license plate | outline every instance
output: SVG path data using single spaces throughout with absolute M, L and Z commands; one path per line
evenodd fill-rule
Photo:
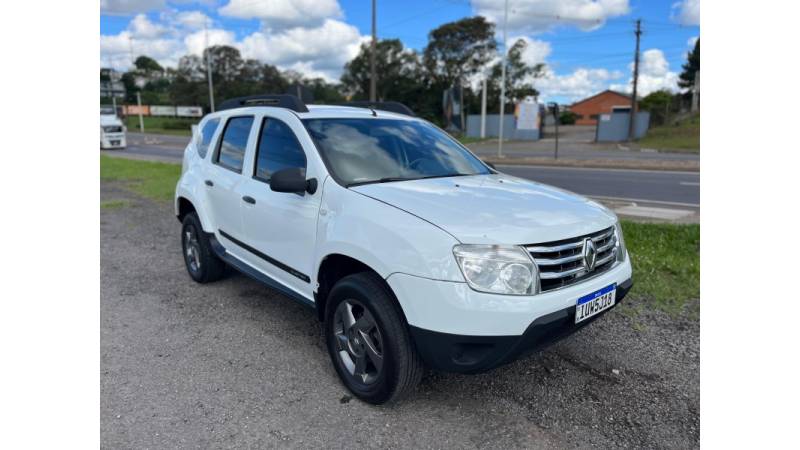
M 118 146 L 120 142 L 121 141 L 116 140 L 115 141 L 111 141 L 111 145 L 114 146 Z
M 575 323 L 578 323 L 602 312 L 610 308 L 615 305 L 616 284 L 612 284 L 604 288 L 579 298 L 576 303 Z

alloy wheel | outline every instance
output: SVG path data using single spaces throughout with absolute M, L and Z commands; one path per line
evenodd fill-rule
M 363 304 L 353 299 L 347 299 L 338 305 L 334 316 L 333 331 L 337 351 L 340 361 L 348 373 L 358 382 L 364 385 L 371 385 L 380 377 L 384 363 L 383 342 L 381 332 L 373 316 Z

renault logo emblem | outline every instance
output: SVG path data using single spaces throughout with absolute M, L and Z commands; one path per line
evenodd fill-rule
M 583 251 L 583 257 L 584 265 L 587 271 L 591 271 L 595 268 L 596 258 L 597 254 L 595 246 L 591 238 L 587 238 L 584 240 Z

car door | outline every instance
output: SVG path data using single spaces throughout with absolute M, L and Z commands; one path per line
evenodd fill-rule
M 256 252 L 250 253 L 248 262 L 278 281 L 309 298 L 314 298 L 311 283 L 316 235 L 316 224 L 322 190 L 318 190 L 313 194 L 281 193 L 270 190 L 270 177 L 277 171 L 288 168 L 301 168 L 305 170 L 307 179 L 318 177 L 316 166 L 308 164 L 307 155 L 292 127 L 275 114 L 261 119 L 251 172 L 246 175 L 241 187 L 241 195 L 250 197 L 254 202 L 241 204 L 243 228 L 249 244 Z M 302 125 L 295 120 L 294 124 L 300 132 Z
M 213 219 L 218 237 L 227 248 L 231 247 L 235 255 L 239 253 L 230 244 L 236 237 L 243 235 L 240 208 L 241 199 L 238 190 L 243 180 L 242 172 L 244 167 L 245 154 L 253 126 L 254 116 L 232 116 L 226 121 L 210 164 L 206 164 L 204 183 Z

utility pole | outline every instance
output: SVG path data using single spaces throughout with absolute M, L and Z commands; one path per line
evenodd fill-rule
M 113 67 L 112 56 L 109 54 L 107 57 L 109 68 L 109 92 L 112 102 L 112 104 L 115 116 L 117 116 L 117 109 L 116 100 L 114 92 L 114 78 L 113 74 L 114 70 Z
M 141 91 L 137 91 L 137 99 L 138 111 L 140 128 L 140 132 L 144 133 L 143 115 L 142 112 L 141 95 Z
M 487 101 L 487 76 L 484 72 L 484 76 L 482 82 L 482 90 L 481 113 L 481 120 L 480 135 L 481 139 L 484 139 L 486 134 L 486 123 Z
M 508 7 L 508 0 L 505 0 L 503 30 L 503 49 L 501 61 L 501 86 L 499 122 L 500 120 L 498 151 L 498 158 L 502 158 L 503 136 L 505 97 L 506 71 L 507 31 Z
M 370 101 L 375 103 L 376 99 L 376 29 L 376 0 L 372 0 L 372 35 L 370 55 Z
M 133 44 L 132 38 L 133 37 L 129 36 L 129 49 L 131 62 L 131 66 L 132 68 L 135 67 L 135 62 Z
M 213 85 L 213 81 L 211 65 L 211 61 L 212 55 L 209 46 L 207 23 L 207 21 L 204 21 L 205 42 L 206 64 L 207 77 L 209 94 L 209 100 L 210 110 L 212 113 L 215 112 L 214 94 Z
M 639 56 L 641 28 L 641 19 L 637 19 L 636 24 L 636 29 L 635 34 L 636 38 L 635 53 L 633 79 L 633 84 L 629 124 L 629 133 L 628 140 L 631 141 L 635 139 L 635 130 L 636 116 L 638 108 L 637 99 L 638 76 L 639 68 Z
M 700 70 L 698 70 L 695 75 L 694 86 L 693 84 L 692 95 L 691 112 L 696 112 L 699 108 L 700 82 Z

